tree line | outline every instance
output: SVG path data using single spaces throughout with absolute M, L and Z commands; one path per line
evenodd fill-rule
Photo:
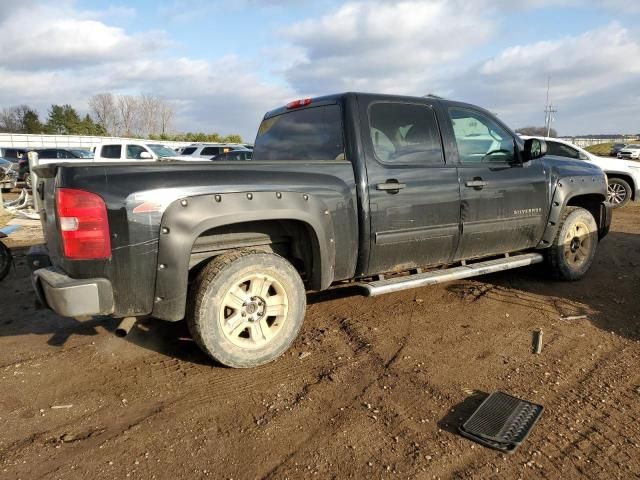
M 229 142 L 242 143 L 241 135 L 234 134 L 223 136 L 217 133 L 176 133 L 172 130 L 175 111 L 173 104 L 165 99 L 151 94 L 127 95 L 115 95 L 108 92 L 94 95 L 88 101 L 90 112 L 82 116 L 70 105 L 52 105 L 48 111 L 46 120 L 41 122 L 38 110 L 26 105 L 6 107 L 0 111 L 0 132 L 14 133 L 83 135 L 139 137 L 157 140 L 201 142 Z

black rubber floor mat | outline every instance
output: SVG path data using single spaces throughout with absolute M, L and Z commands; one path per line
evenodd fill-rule
M 459 430 L 462 435 L 486 446 L 508 453 L 513 453 L 516 449 L 526 438 L 544 410 L 543 406 L 528 402 L 499 391 L 488 396 L 464 424 L 460 426 Z

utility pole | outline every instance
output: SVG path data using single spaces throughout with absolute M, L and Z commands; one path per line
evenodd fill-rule
M 558 112 L 554 107 L 549 101 L 550 83 L 550 76 L 548 76 L 547 89 L 546 103 L 544 113 L 545 111 L 545 120 L 546 136 L 549 137 L 550 135 L 551 124 L 555 119 L 554 114 Z

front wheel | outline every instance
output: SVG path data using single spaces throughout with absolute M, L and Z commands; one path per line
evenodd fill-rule
M 272 361 L 286 351 L 298 334 L 305 316 L 306 298 L 304 286 L 298 273 L 288 261 L 278 255 L 253 251 L 242 250 L 224 254 L 210 262 L 199 274 L 195 283 L 195 298 L 187 321 L 193 338 L 208 355 L 223 365 L 238 368 L 254 367 Z
M 610 178 L 608 181 L 607 197 L 613 208 L 617 208 L 625 206 L 631 200 L 632 192 L 630 184 L 626 181 L 620 178 Z
M 589 269 L 595 255 L 598 239 L 598 232 L 596 222 L 592 214 L 585 209 L 578 207 L 566 207 L 562 215 L 557 233 L 552 245 L 546 252 L 548 266 L 552 275 L 559 279 L 573 281 L 581 279 Z

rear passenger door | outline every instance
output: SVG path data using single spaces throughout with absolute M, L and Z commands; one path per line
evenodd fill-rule
M 403 270 L 422 265 L 444 263 L 448 262 L 456 249 L 459 238 L 459 223 L 460 195 L 456 166 L 445 163 L 440 132 L 433 106 L 427 99 L 415 103 L 398 101 L 381 101 L 365 96 L 358 96 L 359 103 L 364 153 L 366 161 L 371 229 L 369 265 L 367 271 L 371 274 L 396 270 Z

